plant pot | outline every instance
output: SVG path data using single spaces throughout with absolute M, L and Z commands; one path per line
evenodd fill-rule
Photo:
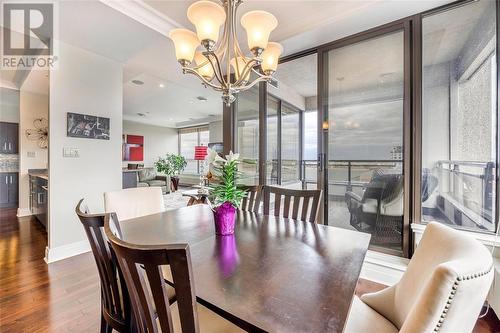
M 178 190 L 179 181 L 179 177 L 177 176 L 173 176 L 170 178 L 171 180 L 172 187 L 174 192 Z
M 230 202 L 225 202 L 220 206 L 215 209 L 214 213 L 215 233 L 222 236 L 226 235 L 230 235 L 234 234 L 235 220 L 236 213 L 236 209 Z

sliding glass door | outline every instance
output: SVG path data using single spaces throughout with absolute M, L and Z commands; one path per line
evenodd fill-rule
M 324 138 L 325 166 L 324 182 L 325 198 L 325 219 L 328 225 L 370 233 L 372 246 L 390 253 L 404 255 L 405 211 L 404 123 L 405 111 L 405 34 L 403 26 L 396 26 L 391 29 L 333 47 L 323 52 L 323 64 L 326 85 L 323 89 L 327 96 L 324 108 L 326 122 L 319 130 L 326 130 Z

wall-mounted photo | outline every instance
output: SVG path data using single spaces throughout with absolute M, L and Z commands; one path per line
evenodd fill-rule
M 67 136 L 71 137 L 86 138 L 108 140 L 110 139 L 110 119 L 96 116 L 79 114 L 75 113 L 67 113 Z

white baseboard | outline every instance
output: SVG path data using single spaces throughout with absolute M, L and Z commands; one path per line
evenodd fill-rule
M 369 280 L 389 286 L 393 285 L 399 281 L 405 271 L 409 261 L 408 259 L 389 255 L 373 251 L 368 251 L 363 264 L 360 277 Z
M 20 217 L 29 216 L 33 215 L 29 208 L 18 208 L 17 211 L 17 217 Z
M 81 241 L 65 245 L 53 248 L 46 247 L 45 256 L 44 261 L 49 264 L 61 260 L 74 256 L 84 253 L 88 252 L 91 250 L 89 242 L 86 240 Z

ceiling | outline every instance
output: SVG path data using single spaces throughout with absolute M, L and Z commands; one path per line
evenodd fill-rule
M 193 1 L 124 1 L 115 3 L 138 5 L 149 13 L 156 14 L 154 19 L 144 15 L 138 18 L 125 10 L 114 10 L 109 2 L 89 1 L 59 1 L 60 40 L 112 59 L 123 64 L 124 98 L 124 119 L 164 126 L 176 126 L 180 123 L 210 119 L 221 119 L 222 103 L 219 94 L 202 86 L 196 77 L 183 75 L 175 58 L 173 44 L 167 37 L 168 29 L 152 29 L 152 23 L 163 19 L 169 27 L 179 26 L 192 27 L 186 17 L 186 9 Z M 362 1 L 287 1 L 283 0 L 269 1 L 247 0 L 240 7 L 239 15 L 249 10 L 258 9 L 266 10 L 276 15 L 280 23 L 271 36 L 272 40 L 281 42 L 288 54 L 359 32 L 452 1 L 445 0 L 421 1 L 417 0 L 397 1 L 372 0 Z M 314 96 L 316 87 L 316 60 L 309 57 L 280 65 L 276 76 L 284 84 L 291 87 L 301 96 Z M 2 71 L 2 81 L 9 81 L 16 74 Z M 132 85 L 131 80 L 140 80 L 144 82 L 143 86 Z M 200 102 L 197 96 L 204 96 L 208 101 Z M 245 36 L 242 31 L 239 35 L 244 44 Z

